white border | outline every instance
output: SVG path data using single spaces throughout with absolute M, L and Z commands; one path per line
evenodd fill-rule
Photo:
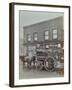
M 57 83 L 68 82 L 68 74 L 69 70 L 68 72 L 69 68 L 69 60 L 68 62 L 69 58 L 68 53 L 69 53 L 68 49 L 69 45 L 68 42 L 69 38 L 68 34 L 69 36 L 69 20 L 68 16 L 69 18 L 68 12 L 68 8 L 60 8 L 50 7 L 46 7 L 40 6 L 42 7 L 36 6 L 29 6 L 25 5 L 21 6 L 20 5 L 16 5 L 14 6 L 14 10 L 15 20 L 14 18 L 15 22 L 14 20 L 15 25 L 14 30 L 14 38 L 15 36 L 14 45 L 14 50 L 15 54 L 14 57 L 15 55 L 14 60 L 14 85 L 22 85 L 37 84 L 42 84 L 46 83 L 44 84 L 49 83 L 47 84 L 53 83 Z M 42 11 L 57 12 L 64 12 L 64 77 L 49 78 L 45 78 L 41 79 L 43 78 L 39 79 L 25 79 L 19 80 L 19 10 L 25 10 L 38 11 Z

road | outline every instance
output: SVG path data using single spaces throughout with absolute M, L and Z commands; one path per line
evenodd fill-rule
M 45 78 L 58 77 L 63 77 L 55 72 L 50 72 L 43 70 L 42 71 L 36 70 L 31 70 L 24 68 L 23 69 L 23 64 L 21 60 L 20 59 L 19 68 L 19 79 L 26 79 L 39 78 Z

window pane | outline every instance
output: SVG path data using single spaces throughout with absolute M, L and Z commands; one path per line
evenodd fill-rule
M 48 40 L 49 38 L 49 31 L 45 31 L 45 40 Z
M 34 33 L 34 40 L 37 40 L 38 38 L 38 34 L 36 33 Z
M 57 35 L 53 35 L 53 39 L 57 39 Z
M 45 40 L 48 40 L 50 38 L 47 36 L 45 36 Z
M 56 34 L 57 32 L 57 30 L 53 30 L 53 33 Z
M 48 35 L 50 33 L 47 31 L 45 31 L 45 35 Z
M 37 40 L 37 37 L 35 37 L 34 40 Z
M 57 30 L 53 30 L 53 39 L 57 39 Z
M 28 41 L 31 41 L 31 35 L 28 35 Z

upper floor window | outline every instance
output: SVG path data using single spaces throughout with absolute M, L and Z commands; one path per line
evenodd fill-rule
M 45 31 L 45 40 L 48 40 L 49 38 L 49 31 Z
M 53 31 L 53 39 L 57 39 L 57 29 L 56 29 L 54 30 Z
M 27 39 L 29 41 L 31 41 L 31 36 L 32 35 L 28 34 Z
M 38 33 L 36 31 L 34 34 L 34 40 L 37 41 L 38 39 Z

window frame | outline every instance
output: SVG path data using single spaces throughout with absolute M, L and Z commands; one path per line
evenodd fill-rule
M 44 31 L 44 39 L 46 41 L 50 39 L 50 31 L 48 30 L 47 30 L 45 31 Z M 45 37 L 46 36 L 45 34 L 45 32 L 46 32 L 48 31 L 48 36 L 48 39 L 45 39 Z
M 52 29 L 52 39 L 55 40 L 59 39 L 58 38 L 58 29 L 57 28 L 53 28 L 55 29 Z M 57 38 L 54 38 L 53 35 L 56 35 L 54 34 L 53 33 L 54 30 L 56 30 L 57 32 L 56 36 L 57 34 Z
M 28 34 L 27 33 L 27 41 L 30 42 L 31 42 L 32 38 L 31 34 Z M 29 37 L 28 36 L 30 35 L 31 36 L 31 40 L 28 39 Z
M 38 41 L 38 32 L 34 32 L 33 35 L 33 39 L 34 41 Z M 37 38 L 36 36 L 37 40 L 35 40 L 35 39 L 35 34 L 37 34 Z

